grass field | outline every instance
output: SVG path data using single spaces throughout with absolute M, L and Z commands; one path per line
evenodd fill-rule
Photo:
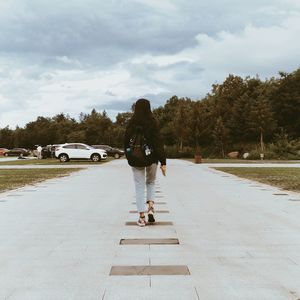
M 61 165 L 59 166 L 66 165 L 98 165 L 115 159 L 110 157 L 109 157 L 105 160 L 101 161 L 97 163 L 93 162 L 90 160 L 73 160 L 68 162 L 62 163 L 57 159 L 44 159 L 40 160 L 34 159 L 26 159 L 10 161 L 0 161 L 0 165 L 49 165 Z
M 219 167 L 214 169 L 235 175 L 240 177 L 249 179 L 271 185 L 282 188 L 288 190 L 300 192 L 300 168 L 274 168 L 270 167 L 266 168 L 254 167 L 249 168 L 245 167 L 233 168 L 235 167 Z
M 32 184 L 53 178 L 66 176 L 73 172 L 80 170 L 80 168 L 66 169 L 62 168 L 58 169 L 50 169 L 6 169 L 0 170 L 0 193 L 5 191 L 14 189 L 30 184 Z
M 249 164 L 272 163 L 300 163 L 300 160 L 296 161 L 284 160 L 254 160 L 236 159 L 204 159 L 206 158 L 202 159 L 202 163 L 232 163 L 242 163 Z M 192 158 L 188 158 L 183 160 L 194 162 L 194 159 Z

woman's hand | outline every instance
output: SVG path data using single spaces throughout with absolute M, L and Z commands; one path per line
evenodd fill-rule
M 163 176 L 166 176 L 166 165 L 163 165 L 160 167 L 162 172 Z

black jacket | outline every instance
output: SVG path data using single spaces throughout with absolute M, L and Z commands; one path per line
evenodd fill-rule
M 129 142 L 130 142 L 130 138 L 135 130 L 137 126 L 142 127 L 145 135 L 153 148 L 154 152 L 151 158 L 150 164 L 159 162 L 163 165 L 166 165 L 166 156 L 163 145 L 161 137 L 159 133 L 159 129 L 156 121 L 153 119 L 147 123 L 143 122 L 138 122 L 132 118 L 129 122 L 128 126 L 126 128 L 124 139 L 124 148 L 125 154 L 129 164 L 134 167 L 142 167 L 141 165 L 137 165 L 134 161 L 131 161 L 127 155 L 127 151 L 126 150 L 130 147 Z

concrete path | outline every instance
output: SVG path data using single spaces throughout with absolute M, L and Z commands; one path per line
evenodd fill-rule
M 167 203 L 155 206 L 157 210 L 168 210 L 170 213 L 156 213 L 157 221 L 172 221 L 174 225 L 141 227 L 125 226 L 125 221 L 136 221 L 136 215 L 128 211 L 137 209 L 133 206 L 134 192 L 131 171 L 123 159 L 83 170 L 68 177 L 49 180 L 43 183 L 0 195 L 0 299 L 15 300 L 69 300 L 154 299 L 255 300 L 300 299 L 300 194 L 287 193 L 275 188 L 245 180 L 211 169 L 206 165 L 195 165 L 186 161 L 175 160 L 169 161 L 167 177 L 158 176 L 157 191 L 157 201 Z M 146 265 L 180 265 L 189 267 L 190 275 L 114 276 L 108 276 L 112 266 L 142 266 Z M 132 238 L 178 238 L 180 245 L 119 245 L 120 240 Z

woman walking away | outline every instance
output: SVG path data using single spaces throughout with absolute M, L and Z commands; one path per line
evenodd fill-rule
M 135 104 L 134 113 L 127 126 L 124 139 L 125 152 L 128 163 L 132 168 L 136 194 L 136 201 L 139 218 L 136 224 L 142 227 L 146 225 L 145 212 L 148 214 L 148 222 L 155 222 L 154 213 L 155 180 L 158 162 L 160 162 L 163 175 L 166 176 L 166 157 L 156 121 L 152 113 L 149 100 L 144 99 L 139 99 Z M 146 204 L 144 193 L 146 185 L 147 195 Z

